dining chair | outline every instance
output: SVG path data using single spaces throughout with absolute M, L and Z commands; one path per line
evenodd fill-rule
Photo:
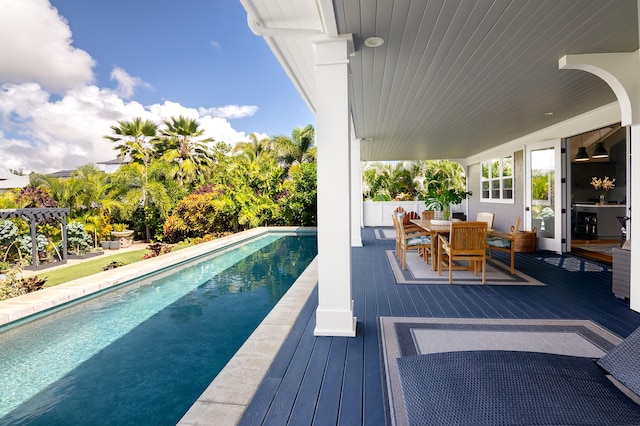
M 403 222 L 405 226 L 408 225 L 412 225 L 411 222 L 411 220 L 416 219 L 420 219 L 420 216 L 414 211 L 409 211 L 411 212 L 407 212 L 403 217 Z
M 431 237 L 429 232 L 421 228 L 416 229 L 412 227 L 407 229 L 401 220 L 397 220 L 399 232 L 398 232 L 400 252 L 402 268 L 404 271 L 406 268 L 406 256 L 408 250 L 416 250 L 424 256 L 425 263 L 429 263 L 429 257 L 432 258 L 431 245 Z
M 494 213 L 486 212 L 479 212 L 476 217 L 476 221 L 480 221 L 485 222 L 487 223 L 487 227 L 489 230 L 493 228 L 494 217 L 495 217 Z
M 430 220 L 434 219 L 435 211 L 433 210 L 424 210 L 422 213 L 422 219 L 425 220 Z
M 479 221 L 471 222 L 462 222 L 451 222 L 449 236 L 439 235 L 439 250 L 438 274 L 442 275 L 442 261 L 446 259 L 449 272 L 449 283 L 452 283 L 454 263 L 454 261 L 470 261 L 469 268 L 473 267 L 474 275 L 478 274 L 479 263 L 482 269 L 482 283 L 486 284 L 486 255 L 487 233 L 487 223 Z

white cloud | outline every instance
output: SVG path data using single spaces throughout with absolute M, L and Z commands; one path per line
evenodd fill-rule
M 226 105 L 224 106 L 205 109 L 203 108 L 200 109 L 200 113 L 203 115 L 209 115 L 222 118 L 233 119 L 242 118 L 252 116 L 259 110 L 258 106 L 250 105 Z
M 146 106 L 134 101 L 125 101 L 112 90 L 99 88 L 94 85 L 88 85 L 71 90 L 59 100 L 51 101 L 48 93 L 35 83 L 29 83 L 22 85 L 5 85 L 0 93 L 0 128 L 5 130 L 0 136 L 0 163 L 12 168 L 45 173 L 63 169 L 72 169 L 83 164 L 115 158 L 114 145 L 103 136 L 112 134 L 110 127 L 120 120 L 131 120 L 138 116 L 160 124 L 164 121 L 181 115 L 198 120 L 207 137 L 232 144 L 247 140 L 247 134 L 234 129 L 226 119 L 201 112 L 206 110 L 186 107 L 174 102 L 167 102 Z
M 133 95 L 136 87 L 140 87 L 151 88 L 151 86 L 138 77 L 134 77 L 129 75 L 125 70 L 119 67 L 115 67 L 112 71 L 110 75 L 110 79 L 116 81 L 117 83 L 116 93 L 120 96 L 126 99 L 131 98 Z
M 93 82 L 94 78 L 93 69 L 95 62 L 88 53 L 72 46 L 72 35 L 68 24 L 49 3 L 48 0 L 0 0 L 0 41 L 0 82 L 22 83 L 29 82 L 36 82 L 51 93 L 61 94 L 68 89 Z
M 120 121 L 141 117 L 159 124 L 173 116 L 181 115 L 197 119 L 205 131 L 204 136 L 232 144 L 247 140 L 247 134 L 234 129 L 226 119 L 252 116 L 258 110 L 256 106 L 229 105 L 217 108 L 188 108 L 172 101 L 146 106 L 129 99 L 137 87 L 151 87 L 140 78 L 133 77 L 120 67 L 114 67 L 110 78 L 118 83 L 115 90 L 97 87 L 94 83 L 93 67 L 95 62 L 88 53 L 72 46 L 71 31 L 68 24 L 46 0 L 0 0 L 0 80 L 0 164 L 7 168 L 45 173 L 63 169 L 72 169 L 84 164 L 113 159 L 117 155 L 113 148 L 114 144 L 103 137 L 112 133 L 110 127 Z

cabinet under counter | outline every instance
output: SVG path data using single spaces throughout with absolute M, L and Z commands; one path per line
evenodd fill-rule
M 627 216 L 627 209 L 626 205 L 616 204 L 586 204 L 576 203 L 572 205 L 572 229 L 574 238 L 595 239 L 619 239 L 621 234 L 621 224 L 617 217 L 622 217 Z

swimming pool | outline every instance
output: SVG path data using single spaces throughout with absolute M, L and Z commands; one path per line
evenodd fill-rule
M 135 282 L 47 316 L 7 330 L 0 334 L 0 424 L 175 424 L 314 257 L 317 251 L 315 235 L 304 234 L 296 235 L 268 234 L 240 246 L 199 259 L 194 263 L 180 266 L 178 274 L 168 271 Z

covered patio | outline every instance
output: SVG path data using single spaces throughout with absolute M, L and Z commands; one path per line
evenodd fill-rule
M 516 253 L 515 269 L 545 284 L 541 286 L 490 286 L 398 284 L 385 252 L 394 248 L 394 241 L 377 238 L 373 228 L 364 227 L 361 172 L 362 161 L 451 159 L 464 166 L 472 196 L 465 208 L 467 218 L 486 210 L 497 214 L 494 226 L 504 232 L 520 217 L 525 231 L 539 225 L 532 211 L 546 209 L 544 234 L 538 236 L 538 248 L 564 256 L 572 202 L 565 171 L 574 156 L 568 141 L 618 123 L 625 128 L 624 181 L 625 216 L 631 217 L 631 200 L 640 198 L 640 174 L 630 172 L 640 167 L 640 156 L 630 156 L 636 138 L 640 137 L 640 74 L 638 0 L 478 1 L 442 0 L 438 1 L 240 0 L 247 13 L 248 25 L 256 35 L 264 38 L 317 119 L 318 171 L 318 285 L 244 415 L 240 424 L 390 424 L 380 322 L 383 317 L 493 319 L 559 319 L 590 320 L 624 338 L 640 325 L 640 262 L 631 263 L 630 300 L 617 300 L 611 291 L 611 270 L 575 272 L 545 262 L 538 253 Z M 543 199 L 532 195 L 533 170 L 542 162 L 553 185 Z M 640 230 L 630 219 L 626 238 L 640 240 Z M 536 151 L 545 149 L 554 155 L 534 160 Z M 496 176 L 484 174 L 495 163 L 501 172 Z M 507 264 L 505 252 L 494 255 Z
M 240 422 L 244 425 L 321 424 L 388 424 L 384 364 L 381 354 L 380 317 L 397 317 L 495 319 L 565 319 L 592 320 L 621 337 L 626 337 L 640 325 L 640 314 L 630 311 L 628 301 L 616 299 L 611 291 L 611 272 L 571 272 L 537 259 L 541 253 L 516 253 L 516 268 L 546 284 L 542 286 L 498 286 L 397 284 L 384 251 L 394 249 L 395 241 L 376 238 L 373 228 L 364 228 L 363 233 L 363 246 L 353 249 L 354 312 L 359 318 L 356 338 L 314 337 L 317 292 L 312 294 Z M 507 254 L 497 253 L 496 257 L 508 263 Z
M 565 175 L 573 156 L 568 140 L 619 123 L 627 131 L 623 174 L 619 180 L 624 216 L 629 216 L 627 239 L 640 238 L 629 207 L 634 198 L 640 198 L 640 174 L 632 172 L 640 158 L 631 156 L 632 140 L 640 135 L 640 38 L 638 28 L 638 0 L 476 1 L 445 0 L 424 2 L 367 0 L 358 2 L 322 0 L 240 0 L 247 13 L 248 25 L 257 36 L 262 36 L 317 119 L 319 291 L 315 335 L 355 337 L 359 320 L 355 312 L 351 248 L 362 245 L 361 228 L 363 223 L 361 173 L 362 162 L 443 159 L 455 160 L 464 166 L 473 195 L 465 209 L 468 218 L 483 210 L 497 213 L 495 227 L 504 232 L 521 216 L 523 229 L 530 230 L 543 223 L 536 210 L 546 210 L 545 233 L 539 232 L 538 247 L 559 252 L 566 251 L 572 201 Z M 532 194 L 534 169 L 541 164 L 553 185 L 541 199 Z M 640 263 L 631 263 L 630 308 L 640 311 Z M 507 178 L 484 179 L 485 166 L 497 162 L 514 170 Z

